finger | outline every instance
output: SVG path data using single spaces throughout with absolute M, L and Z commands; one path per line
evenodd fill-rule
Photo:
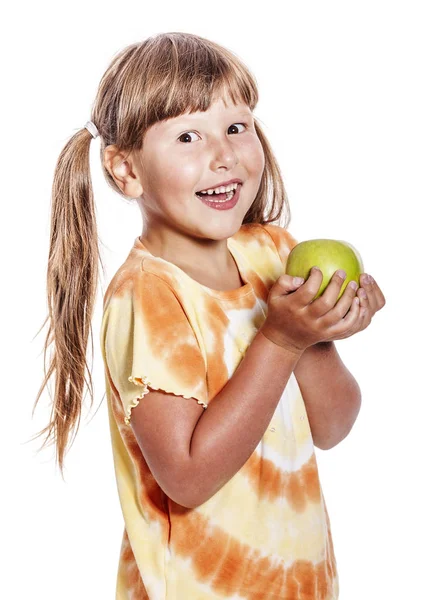
M 331 324 L 336 322 L 347 314 L 351 307 L 353 300 L 355 296 L 358 285 L 355 281 L 350 281 L 346 287 L 345 291 L 341 297 L 336 303 L 325 317 L 329 320 Z
M 300 299 L 303 304 L 306 305 L 310 304 L 319 290 L 323 280 L 323 275 L 321 271 L 318 267 L 312 267 L 309 275 L 304 284 L 300 289 L 299 294 Z
M 359 299 L 356 295 L 352 301 L 350 309 L 347 313 L 336 325 L 331 327 L 330 330 L 334 338 L 338 335 L 340 335 L 354 328 L 358 321 L 360 314 L 360 310 Z
M 357 296 L 359 299 L 360 308 L 359 317 L 356 326 L 356 332 L 360 331 L 364 329 L 370 324 L 373 312 L 374 312 L 370 305 L 370 296 L 368 297 L 365 288 L 359 288 L 357 291 Z
M 315 300 L 311 305 L 311 311 L 315 317 L 320 317 L 331 311 L 337 303 L 337 298 L 342 287 L 347 274 L 342 270 L 336 270 L 334 273 L 326 288 L 320 297 Z M 331 315 L 335 321 L 337 319 L 337 315 Z M 346 310 L 349 308 L 351 300 L 349 300 Z
M 373 313 L 380 309 L 385 303 L 385 299 L 379 287 L 371 275 L 367 274 L 363 274 L 360 278 L 361 283 L 363 287 L 367 293 L 368 297 L 368 302 L 369 306 Z M 368 280 L 365 280 L 367 276 Z
M 360 302 L 360 306 L 364 309 L 363 312 L 367 312 L 370 307 L 370 305 L 368 295 L 365 289 L 366 288 L 360 287 L 357 291 L 357 295 L 359 298 Z
M 353 301 L 356 296 L 358 288 L 358 284 L 355 280 L 351 280 L 348 284 L 346 289 L 344 293 L 337 303 L 336 308 L 337 311 L 340 316 L 344 317 L 347 313 L 351 306 Z
M 386 304 L 386 300 L 379 286 L 376 281 L 372 278 L 372 282 L 375 298 L 376 298 L 377 304 L 378 309 L 382 307 Z
M 359 317 L 357 323 L 357 331 L 360 331 L 364 329 L 369 325 L 371 318 L 371 314 L 370 310 L 368 306 L 362 306 L 360 300 L 360 306 Z
M 279 278 L 279 282 L 289 294 L 290 293 L 296 290 L 302 286 L 305 280 L 300 277 L 293 277 L 287 274 L 285 274 Z
M 359 282 L 361 287 L 367 287 L 369 288 L 372 283 L 370 278 L 372 277 L 367 273 L 363 273 L 360 275 L 360 279 Z
M 269 298 L 268 300 L 275 296 L 284 296 L 293 292 L 299 288 L 303 283 L 304 280 L 301 278 L 295 278 L 287 274 L 282 274 L 276 281 L 270 291 Z
M 361 318 L 360 318 L 359 322 L 359 326 L 358 330 L 361 331 L 367 328 L 369 325 L 371 321 L 371 312 L 368 310 L 362 310 Z
M 366 273 L 362 273 L 360 277 L 360 285 L 362 289 L 364 289 L 368 297 L 368 303 L 371 305 L 374 301 L 373 292 L 374 290 L 373 285 L 373 281 L 374 281 L 370 275 Z
M 351 326 L 343 332 L 339 338 L 333 338 L 336 339 L 344 339 L 349 337 L 360 331 L 369 325 L 370 319 L 367 323 L 368 315 L 368 310 L 362 307 L 359 300 L 359 296 L 356 296 L 354 301 L 353 301 L 350 309 L 346 316 L 346 318 L 350 317 L 353 309 L 357 313 L 356 317 Z

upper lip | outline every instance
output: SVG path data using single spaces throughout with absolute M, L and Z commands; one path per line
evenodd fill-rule
M 212 186 L 208 186 L 208 188 L 204 188 L 200 190 L 198 190 L 199 192 L 208 190 L 209 189 L 215 189 L 219 187 L 226 186 L 227 186 L 233 183 L 237 183 L 242 184 L 242 180 L 236 178 L 228 181 L 222 182 Z

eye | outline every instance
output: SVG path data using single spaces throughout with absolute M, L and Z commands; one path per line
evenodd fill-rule
M 243 126 L 246 130 L 247 126 L 245 123 L 237 123 L 239 124 L 235 124 L 231 125 L 229 129 L 232 127 L 237 127 L 237 125 L 239 125 Z
M 190 131 L 183 133 L 180 137 L 179 135 L 178 141 L 182 141 L 180 140 L 185 137 L 185 136 L 190 137 L 191 133 L 192 134 L 198 135 L 194 132 Z M 242 126 L 246 129 L 247 128 L 247 124 L 243 123 L 236 123 L 229 126 L 228 130 L 232 128 L 232 127 L 236 127 L 238 130 L 238 125 Z
M 186 137 L 190 137 L 191 134 L 198 135 L 194 133 L 196 132 L 193 132 L 189 131 L 191 132 L 186 132 L 181 135 L 178 139 L 180 142 L 181 138 L 182 138 L 186 136 Z

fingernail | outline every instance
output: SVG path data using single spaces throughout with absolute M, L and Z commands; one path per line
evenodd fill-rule
M 339 270 L 338 273 L 337 273 L 340 278 L 345 279 L 346 277 L 346 272 L 343 270 Z
M 364 283 L 368 283 L 366 284 L 372 283 L 371 278 L 368 274 L 365 274 L 363 278 Z
M 304 279 L 300 277 L 295 277 L 293 278 L 294 282 L 294 285 L 298 285 L 302 283 L 303 283 Z
M 350 287 L 355 290 L 358 288 L 358 284 L 354 281 L 351 281 L 349 284 Z

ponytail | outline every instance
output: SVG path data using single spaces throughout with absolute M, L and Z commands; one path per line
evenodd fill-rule
M 51 376 L 55 372 L 55 396 L 49 425 L 34 437 L 47 433 L 43 446 L 50 440 L 56 442 L 56 458 L 63 477 L 63 461 L 70 432 L 77 425 L 74 440 L 80 424 L 83 391 L 85 380 L 93 402 L 91 373 L 88 368 L 86 354 L 96 293 L 98 263 L 102 264 L 99 249 L 89 165 L 89 150 L 92 137 L 98 133 L 93 126 L 79 130 L 63 148 L 56 166 L 52 194 L 51 234 L 47 281 L 49 316 L 50 326 L 45 345 L 45 364 L 47 347 L 54 342 L 54 351 L 49 368 L 35 402 L 34 409 Z M 254 111 L 259 97 L 255 79 L 244 63 L 233 53 L 214 42 L 193 34 L 178 32 L 158 34 L 124 48 L 114 56 L 100 81 L 91 113 L 93 123 L 97 126 L 101 138 L 100 155 L 105 180 L 114 191 L 125 197 L 104 163 L 104 150 L 114 144 L 121 152 L 137 154 L 143 149 L 144 134 L 153 124 L 195 111 L 206 111 L 215 98 L 228 96 L 235 104 L 243 103 Z M 256 129 L 265 153 L 264 174 L 256 197 L 242 223 L 266 223 L 279 221 L 285 208 L 290 217 L 290 207 L 277 161 L 263 132 L 256 119 Z
M 53 373 L 55 374 L 55 395 L 49 424 L 31 439 L 35 439 L 47 433 L 41 449 L 50 441 L 56 444 L 56 458 L 63 478 L 63 462 L 70 432 L 77 425 L 74 438 L 77 434 L 80 421 L 83 391 L 85 380 L 93 403 L 93 387 L 91 373 L 87 364 L 87 347 L 97 288 L 98 262 L 103 266 L 99 252 L 96 220 L 89 162 L 89 153 L 92 136 L 84 127 L 70 139 L 61 152 L 56 165 L 52 190 L 52 197 L 49 256 L 47 274 L 47 291 L 48 315 L 39 332 L 49 319 L 49 328 L 44 347 L 44 362 L 46 366 L 46 353 L 50 343 L 54 344 L 49 370 L 45 376 L 33 408 L 33 414 L 42 393 Z M 86 367 L 89 383 L 84 376 Z

